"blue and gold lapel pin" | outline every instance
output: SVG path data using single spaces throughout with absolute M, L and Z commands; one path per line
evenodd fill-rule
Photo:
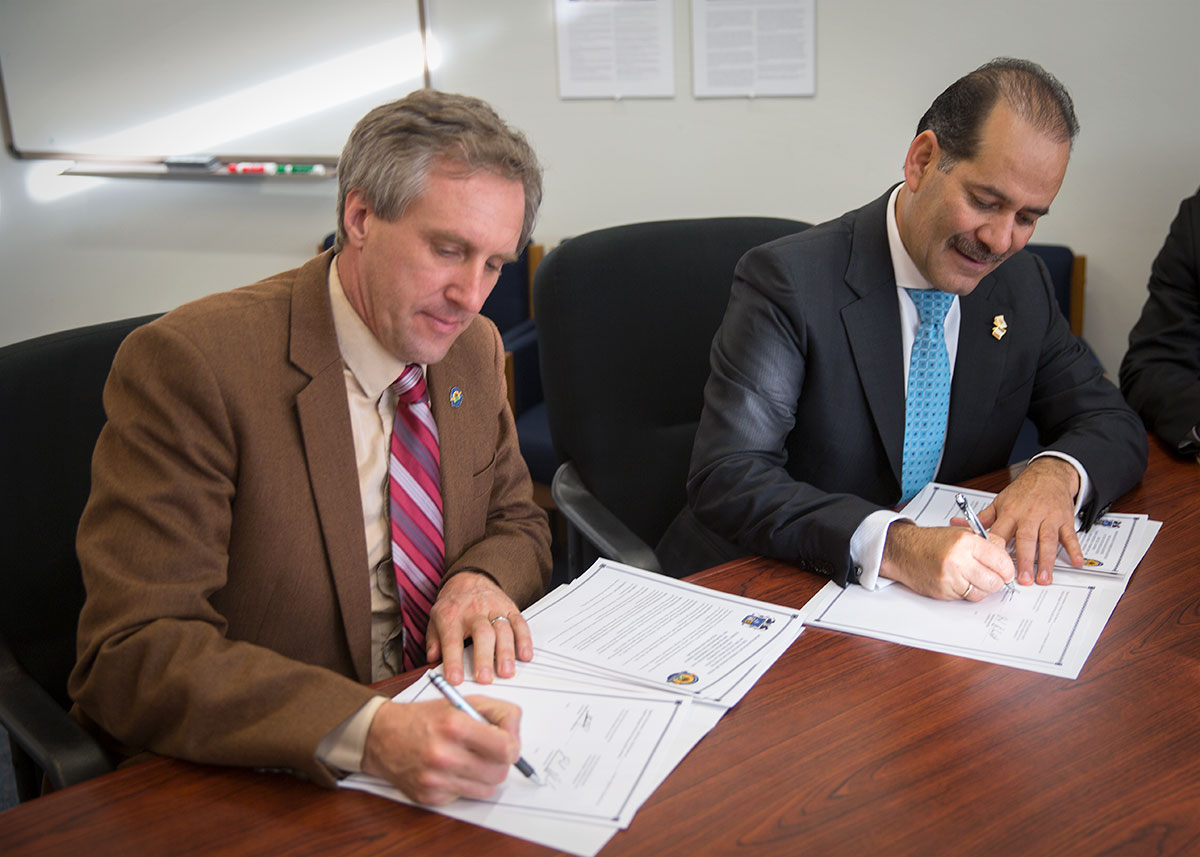
M 460 388 L 455 386 L 450 389 L 449 396 L 449 400 L 451 407 L 456 408 L 460 407 L 463 402 L 463 394 Z
M 992 324 L 993 324 L 991 333 L 994 338 L 998 341 L 1002 339 L 1006 333 L 1008 328 L 1006 321 L 1003 314 L 999 314 L 994 316 Z

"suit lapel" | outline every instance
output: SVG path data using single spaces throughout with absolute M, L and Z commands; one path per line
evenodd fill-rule
M 1008 348 L 1004 338 L 996 339 L 992 334 L 996 315 L 1003 315 L 1010 323 L 1014 318 L 1014 311 L 1004 289 L 999 289 L 995 273 L 984 278 L 972 293 L 960 299 L 961 317 L 957 351 L 951 389 L 947 434 L 940 471 L 960 473 L 969 459 L 997 398 L 1000 380 L 1004 377 Z
M 899 312 L 895 281 L 886 234 L 886 206 L 891 190 L 884 196 L 859 211 L 855 221 L 846 283 L 859 298 L 842 309 L 842 321 L 853 355 L 858 375 L 887 458 L 898 485 L 901 476 L 904 427 L 904 390 Z
M 337 343 L 327 291 L 328 268 L 332 255 L 330 251 L 306 264 L 300 271 L 293 291 L 291 325 L 290 356 L 294 365 L 309 376 L 309 382 L 296 396 L 296 406 L 314 499 L 349 649 L 359 681 L 371 681 L 370 631 L 371 609 L 367 558 L 356 463 L 341 356 Z

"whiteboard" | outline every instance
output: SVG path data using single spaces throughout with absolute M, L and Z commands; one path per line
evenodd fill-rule
M 422 86 L 424 69 L 417 0 L 357 0 L 344 4 L 298 0 L 208 0 L 186 3 L 157 0 L 0 0 L 0 57 L 14 149 L 28 156 L 94 155 L 99 157 L 156 159 L 168 156 L 235 153 L 244 159 L 335 159 L 356 121 L 372 107 Z

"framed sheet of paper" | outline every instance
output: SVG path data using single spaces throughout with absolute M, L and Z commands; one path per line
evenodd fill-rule
M 697 98 L 724 97 L 807 96 L 815 94 L 815 0 L 692 0 L 693 68 L 693 91 Z
M 559 93 L 561 98 L 600 98 L 673 97 L 675 93 L 673 0 L 555 0 Z

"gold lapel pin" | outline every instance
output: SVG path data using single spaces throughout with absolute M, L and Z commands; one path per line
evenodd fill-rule
M 1001 340 L 1006 333 L 1008 328 L 1006 321 L 1003 314 L 997 314 L 993 319 L 992 335 L 997 341 Z

